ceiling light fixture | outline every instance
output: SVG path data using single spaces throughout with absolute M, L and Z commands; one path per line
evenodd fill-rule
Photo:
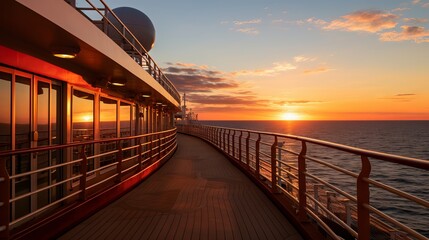
M 80 51 L 80 49 L 79 47 L 75 47 L 57 46 L 53 46 L 55 47 L 51 47 L 51 51 L 52 55 L 59 58 L 68 59 L 72 59 L 76 57 Z
M 113 78 L 115 79 L 111 79 L 109 82 L 111 85 L 116 86 L 125 86 L 125 85 L 127 81 L 126 79 L 120 78 Z

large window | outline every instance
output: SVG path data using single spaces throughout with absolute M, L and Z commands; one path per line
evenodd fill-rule
M 94 139 L 94 95 L 84 92 L 77 90 L 73 90 L 72 105 L 72 134 L 73 142 L 89 141 Z M 78 159 L 82 157 L 80 148 L 75 147 L 73 150 L 73 159 Z M 87 156 L 93 155 L 94 149 L 93 145 L 86 145 L 84 150 Z M 90 159 L 88 162 L 88 170 L 94 170 L 94 159 Z M 79 171 L 79 164 L 76 164 L 73 168 L 73 173 L 78 175 Z
M 121 102 L 120 107 L 120 137 L 126 137 L 131 135 L 131 105 L 127 103 L 123 102 Z
M 74 89 L 73 93 L 72 106 L 72 121 L 73 137 L 73 141 L 76 142 L 90 140 L 94 139 L 94 121 L 93 123 L 94 115 L 94 95 L 80 91 Z
M 117 101 L 109 98 L 101 97 L 100 100 L 100 138 L 102 139 L 109 138 L 113 138 L 117 137 Z
M 100 139 L 113 138 L 117 138 L 117 100 L 109 99 L 110 98 L 101 97 L 100 100 Z M 116 148 L 116 142 L 110 142 L 106 143 L 100 143 L 100 153 L 106 153 L 104 152 L 114 151 Z M 115 161 L 115 154 L 111 154 L 100 157 L 100 166 L 104 166 L 111 163 Z
M 12 75 L 8 73 L 0 72 L 0 107 L 1 111 L 0 118 L 0 151 L 7 150 L 11 149 L 11 87 Z

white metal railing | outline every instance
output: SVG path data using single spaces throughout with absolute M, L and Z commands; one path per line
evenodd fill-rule
M 176 128 L 170 130 L 128 137 L 108 139 L 34 148 L 0 152 L 0 239 L 8 238 L 10 230 L 42 214 L 55 212 L 78 201 L 84 201 L 90 197 L 97 195 L 101 191 L 107 189 L 143 171 L 154 163 L 168 157 L 177 148 L 176 135 Z M 11 175 L 12 162 L 22 160 L 22 156 L 29 156 L 34 159 L 47 152 L 51 156 L 55 153 L 67 160 L 60 161 L 60 159 L 46 167 L 32 169 Z M 45 173 L 51 174 L 60 173 L 54 181 L 47 181 L 42 184 L 37 180 L 39 175 Z M 99 149 L 99 146 L 108 143 L 115 143 L 117 148 L 101 153 L 95 149 Z M 104 166 L 100 166 L 100 158 L 108 155 L 113 155 L 115 161 Z M 21 186 L 22 180 L 27 178 L 33 181 L 32 187 Z M 44 159 L 44 161 L 52 162 L 52 160 Z M 18 209 L 23 207 L 28 209 Z
M 75 6 L 80 12 L 90 20 L 94 22 L 98 22 L 102 24 L 101 28 L 107 35 L 107 30 L 110 29 L 116 31 L 121 38 L 119 45 L 123 48 L 126 46 L 131 48 L 131 50 L 127 50 L 131 57 L 151 75 L 168 93 L 172 95 L 174 99 L 180 103 L 180 95 L 177 89 L 165 75 L 160 68 L 135 36 L 103 0 L 83 0 L 78 3 L 82 4 L 85 2 L 89 5 L 83 6 Z M 109 14 L 114 20 L 114 22 L 107 17 Z M 101 20 L 95 21 L 96 16 L 101 18 Z M 70 0 L 65 0 L 66 2 L 70 2 Z
M 394 204 L 389 201 L 402 201 L 399 211 L 412 211 L 425 217 L 429 216 L 429 206 L 428 195 L 418 196 L 407 192 L 389 184 L 383 182 L 383 178 L 375 176 L 371 177 L 371 173 L 389 164 L 399 168 L 405 168 L 418 174 L 427 175 L 429 168 L 429 160 L 416 159 L 366 150 L 310 138 L 275 133 L 192 124 L 188 125 L 178 125 L 178 131 L 199 137 L 209 142 L 222 151 L 231 158 L 240 163 L 244 170 L 248 171 L 274 193 L 282 193 L 297 210 L 296 219 L 312 219 L 334 239 L 348 238 L 367 239 L 428 239 L 429 235 L 428 228 L 429 222 L 416 223 L 418 216 L 412 215 L 398 217 L 393 213 L 383 209 L 384 205 Z M 372 166 L 378 167 L 371 170 Z

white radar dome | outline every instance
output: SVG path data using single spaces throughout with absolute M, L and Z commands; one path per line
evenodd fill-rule
M 128 7 L 120 7 L 112 10 L 118 17 L 126 26 L 143 46 L 147 50 L 145 51 L 150 51 L 154 45 L 155 39 L 155 29 L 153 24 L 147 15 L 140 11 L 136 9 Z M 113 40 L 117 42 L 121 42 L 121 37 L 113 27 L 108 27 L 108 34 Z M 112 14 L 107 14 L 107 18 L 121 31 L 122 29 Z

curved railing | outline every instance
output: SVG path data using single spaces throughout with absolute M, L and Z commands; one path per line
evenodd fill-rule
M 90 141 L 28 149 L 0 152 L 0 239 L 8 238 L 11 230 L 29 221 L 60 211 L 65 207 L 90 198 L 132 177 L 145 171 L 171 155 L 177 147 L 176 136 L 176 129 L 175 129 L 129 137 Z M 31 170 L 26 171 L 22 170 L 15 174 L 10 174 L 17 164 L 25 159 L 31 159 Z M 30 187 L 22 185 L 27 180 L 37 184 Z M 68 159 L 64 161 L 60 159 Z
M 334 239 L 348 238 L 367 239 L 428 239 L 429 213 L 429 207 L 428 194 L 417 191 L 412 193 L 407 192 L 411 186 L 406 181 L 398 186 L 391 182 L 385 183 L 381 169 L 391 167 L 423 176 L 427 176 L 429 168 L 429 160 L 424 160 L 381 153 L 309 138 L 290 135 L 248 130 L 199 125 L 178 125 L 178 131 L 184 133 L 200 137 L 212 144 L 235 161 L 264 185 L 273 193 L 283 195 L 296 210 L 296 218 L 302 221 L 309 219 L 316 222 L 324 231 Z M 398 216 L 395 211 L 396 205 L 399 212 L 409 212 L 407 216 Z M 418 219 L 420 214 L 424 219 Z
M 148 72 L 168 93 L 172 95 L 175 100 L 180 103 L 180 94 L 176 88 L 161 70 L 161 69 L 155 62 L 135 36 L 108 6 L 103 0 L 94 0 L 101 5 L 101 7 L 95 6 L 98 5 L 89 0 L 85 0 L 88 4 L 89 7 L 75 7 L 83 14 L 92 21 L 94 17 L 92 13 L 94 12 L 101 17 L 100 23 L 102 24 L 101 28 L 107 33 L 107 29 L 111 29 L 117 32 L 122 39 L 120 46 L 124 44 L 131 49 L 126 50 L 134 60 Z M 115 23 L 114 23 L 106 17 L 109 13 L 114 19 Z M 90 14 L 86 14 L 87 11 Z

